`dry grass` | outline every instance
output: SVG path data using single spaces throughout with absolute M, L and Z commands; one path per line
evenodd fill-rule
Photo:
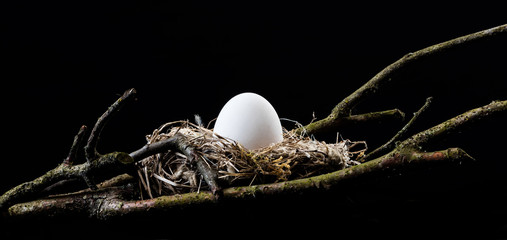
M 218 172 L 220 183 L 226 185 L 245 185 L 283 181 L 321 174 L 359 164 L 355 159 L 366 150 L 366 142 L 353 142 L 346 140 L 331 144 L 314 140 L 306 136 L 296 134 L 292 131 L 284 131 L 284 141 L 265 148 L 250 150 L 244 148 L 235 142 L 213 134 L 212 130 L 191 123 L 187 121 L 178 121 L 164 124 L 146 137 L 149 144 L 172 137 L 177 133 L 184 134 L 213 169 Z M 193 164 L 189 163 L 184 155 L 177 152 L 169 151 L 164 153 L 154 155 L 142 160 L 138 164 L 138 170 L 140 185 L 144 192 L 151 198 L 162 195 L 166 195 L 196 191 L 207 189 L 206 183 L 202 180 L 200 175 Z M 356 145 L 363 146 L 361 150 L 351 153 L 350 148 Z

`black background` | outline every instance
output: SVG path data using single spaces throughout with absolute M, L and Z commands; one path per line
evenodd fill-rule
M 126 89 L 134 87 L 138 90 L 137 101 L 123 108 L 104 130 L 99 147 L 100 152 L 120 151 L 131 152 L 145 144 L 144 136 L 165 122 L 188 119 L 199 113 L 206 123 L 215 118 L 223 104 L 236 94 L 248 91 L 259 93 L 271 102 L 280 117 L 292 119 L 304 124 L 311 121 L 313 113 L 319 119 L 327 116 L 334 105 L 363 84 L 378 72 L 407 53 L 460 36 L 506 23 L 507 18 L 499 6 L 451 6 L 446 8 L 429 5 L 402 6 L 359 2 L 355 4 L 309 2 L 305 3 L 212 3 L 133 1 L 82 2 L 78 1 L 41 2 L 18 2 L 2 7 L 1 64 L 3 123 L 2 171 L 0 188 L 2 192 L 24 181 L 31 180 L 57 165 L 67 155 L 72 139 L 82 124 L 92 127 L 95 121 Z M 345 216 L 336 224 L 328 222 L 322 230 L 317 223 L 305 232 L 330 232 L 340 228 L 340 224 L 357 232 L 363 226 L 387 236 L 395 233 L 384 229 L 410 228 L 416 233 L 434 233 L 443 231 L 450 234 L 483 233 L 491 237 L 504 235 L 506 221 L 496 220 L 505 217 L 505 208 L 500 203 L 506 199 L 504 186 L 506 166 L 503 153 L 506 117 L 502 116 L 452 136 L 448 140 L 436 143 L 432 150 L 461 146 L 480 162 L 457 171 L 433 169 L 402 178 L 369 182 L 334 198 L 350 207 L 345 212 L 325 196 L 307 197 L 300 199 L 287 218 L 302 216 L 313 218 L 327 214 Z M 437 59 L 422 63 L 397 76 L 398 80 L 373 99 L 367 100 L 355 109 L 356 113 L 399 108 L 409 116 L 423 104 L 426 97 L 434 96 L 432 107 L 422 117 L 413 132 L 417 132 L 470 109 L 487 104 L 494 100 L 505 100 L 507 94 L 506 37 L 453 51 Z M 385 123 L 338 130 L 344 138 L 368 141 L 371 150 L 386 141 L 402 127 L 403 123 Z M 316 136 L 319 140 L 334 141 L 337 133 Z M 307 201 L 318 207 L 298 210 Z M 42 233 L 54 238 L 52 230 L 37 229 Z M 292 128 L 294 123 L 284 122 L 285 128 Z

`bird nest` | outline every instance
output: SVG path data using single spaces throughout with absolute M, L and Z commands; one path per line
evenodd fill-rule
M 211 168 L 217 173 L 221 185 L 228 186 L 235 186 L 277 182 L 308 177 L 333 171 L 360 164 L 355 160 L 366 152 L 366 143 L 362 141 L 355 142 L 348 140 L 343 140 L 330 144 L 316 140 L 307 136 L 297 134 L 293 131 L 284 130 L 283 141 L 264 148 L 250 150 L 243 147 L 238 143 L 214 134 L 212 130 L 186 121 L 165 123 L 146 137 L 149 144 L 170 138 L 178 134 L 183 134 Z M 140 188 L 151 198 L 158 196 L 200 191 L 209 189 L 195 165 L 188 161 L 187 157 L 179 152 L 168 150 L 168 151 L 147 157 L 137 163 Z M 352 152 L 352 148 L 362 148 Z

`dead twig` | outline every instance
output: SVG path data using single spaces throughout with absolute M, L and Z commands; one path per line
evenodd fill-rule
M 408 130 L 415 122 L 422 112 L 424 112 L 429 106 L 432 100 L 432 97 L 428 97 L 425 103 L 418 111 L 414 113 L 414 115 L 406 125 L 392 138 L 389 141 L 360 159 L 358 160 L 363 162 L 378 156 L 391 150 L 395 147 L 396 140 L 397 141 L 403 138 L 406 134 Z
M 91 132 L 86 145 L 84 149 L 85 151 L 85 155 L 88 162 L 92 161 L 96 159 L 100 156 L 96 149 L 100 135 L 104 127 L 109 120 L 113 117 L 115 113 L 119 111 L 122 106 L 130 99 L 134 98 L 137 91 L 133 88 L 124 92 L 124 94 L 108 108 L 106 112 L 98 119 L 94 127 Z
M 106 123 L 111 117 L 115 113 L 119 110 L 126 100 L 133 98 L 136 92 L 135 89 L 129 89 L 113 104 L 109 108 L 98 120 L 94 127 L 85 147 L 85 152 L 87 160 L 84 164 L 73 165 L 78 150 L 84 136 L 86 126 L 82 126 L 75 137 L 67 158 L 57 167 L 32 181 L 21 184 L 4 193 L 0 198 L 0 209 L 3 209 L 15 203 L 28 200 L 40 194 L 46 189 L 62 181 L 73 184 L 75 179 L 81 179 L 91 188 L 96 190 L 95 180 L 102 181 L 126 172 L 127 166 L 131 165 L 134 161 L 127 153 L 119 152 L 115 152 L 102 155 L 97 153 L 96 148 L 100 134 Z
M 281 194 L 300 194 L 308 192 L 323 191 L 337 187 L 349 180 L 359 179 L 372 173 L 383 173 L 430 162 L 440 163 L 445 162 L 460 162 L 474 160 L 463 149 L 455 148 L 425 153 L 424 148 L 433 141 L 458 131 L 472 123 L 507 112 L 507 100 L 494 102 L 479 108 L 473 109 L 426 130 L 418 133 L 398 143 L 390 152 L 365 163 L 356 165 L 329 173 L 306 178 L 266 184 L 221 189 L 216 183 L 216 172 L 205 160 L 205 156 L 199 155 L 189 140 L 183 135 L 176 135 L 164 141 L 149 144 L 130 154 L 118 152 L 101 155 L 97 153 L 96 148 L 100 134 L 106 122 L 123 104 L 125 99 L 131 98 L 136 91 L 131 89 L 116 101 L 98 120 L 90 135 L 85 150 L 87 161 L 78 165 L 73 165 L 77 150 L 84 136 L 85 128 L 81 128 L 75 138 L 67 158 L 58 166 L 35 180 L 21 184 L 0 196 L 0 210 L 8 209 L 4 216 L 17 217 L 42 215 L 49 216 L 84 216 L 88 218 L 107 219 L 116 216 L 127 216 L 149 212 L 163 211 L 184 207 L 194 207 L 217 202 L 217 193 L 224 199 L 255 199 L 261 196 L 277 196 Z M 116 187 L 108 187 L 130 179 L 122 174 L 128 171 L 135 161 L 164 150 L 173 150 L 183 154 L 188 162 L 195 165 L 212 191 L 204 191 L 166 196 L 140 201 L 134 200 L 135 190 L 131 185 Z M 371 114 L 351 115 L 351 110 L 364 99 L 372 96 L 389 82 L 394 74 L 408 66 L 428 57 L 434 56 L 449 49 L 507 33 L 507 24 L 497 27 L 464 36 L 417 51 L 406 55 L 380 72 L 357 90 L 335 106 L 330 115 L 324 119 L 309 124 L 298 129 L 299 133 L 305 131 L 309 134 L 330 130 L 349 121 L 359 122 L 383 118 L 387 116 L 404 116 L 398 109 Z M 107 187 L 96 191 L 87 190 L 76 193 L 65 194 L 23 203 L 18 203 L 34 199 L 46 188 L 62 181 L 71 181 L 77 179 L 86 181 L 92 190 L 98 188 L 91 181 L 110 178 L 119 175 L 118 179 L 102 185 Z M 392 143 L 402 138 L 416 119 L 412 118 L 410 122 L 388 142 L 389 147 L 380 150 L 392 149 Z M 426 108 L 427 102 L 420 112 Z
M 67 165 L 72 165 L 74 161 L 77 157 L 77 153 L 79 149 L 85 133 L 87 128 L 84 124 L 80 129 L 78 133 L 75 137 L 72 145 L 67 158 L 65 159 L 63 163 Z
M 424 148 L 428 144 L 438 139 L 442 139 L 449 134 L 460 130 L 476 122 L 487 118 L 491 118 L 499 114 L 505 114 L 507 111 L 507 100 L 502 101 L 494 101 L 487 105 L 477 108 L 468 111 L 433 127 L 427 130 L 414 135 L 406 140 L 400 143 L 397 148 L 404 149 L 417 149 Z
M 17 202 L 30 200 L 44 192 L 49 192 L 54 188 L 69 184 L 76 184 L 76 180 L 82 180 L 93 190 L 98 190 L 95 181 L 103 181 L 107 179 L 129 171 L 135 161 L 140 160 L 147 156 L 171 149 L 184 153 L 189 161 L 196 165 L 198 170 L 202 175 L 214 194 L 218 197 L 221 193 L 221 189 L 217 182 L 217 175 L 213 169 L 205 163 L 201 156 L 197 155 L 193 147 L 183 135 L 179 134 L 171 138 L 161 142 L 146 145 L 130 154 L 122 152 L 115 152 L 102 155 L 96 151 L 96 146 L 102 130 L 109 119 L 124 105 L 127 100 L 132 99 L 136 93 L 135 89 L 129 89 L 116 101 L 109 108 L 97 121 L 89 137 L 87 144 L 84 148 L 87 162 L 77 165 L 73 165 L 79 148 L 85 134 L 86 126 L 82 126 L 75 137 L 68 156 L 63 162 L 54 169 L 47 172 L 35 180 L 18 185 L 0 196 L 0 209 L 3 209 Z
M 210 188 L 213 194 L 218 198 L 221 194 L 221 188 L 218 183 L 218 176 L 216 170 L 209 166 L 204 159 L 205 157 L 195 151 L 194 147 L 183 134 L 177 133 L 175 135 L 167 139 L 145 145 L 140 149 L 131 153 L 130 156 L 137 161 L 145 158 L 154 154 L 171 150 L 183 153 L 186 157 L 187 161 L 191 163 L 196 165 L 197 169 L 203 178 Z
M 507 34 L 507 24 L 495 27 L 467 35 L 444 42 L 407 54 L 395 62 L 391 64 L 378 73 L 366 83 L 354 92 L 337 104 L 326 118 L 313 122 L 298 130 L 300 132 L 306 131 L 309 134 L 314 134 L 320 132 L 325 132 L 336 128 L 342 124 L 342 119 L 351 116 L 351 110 L 362 101 L 373 96 L 394 79 L 393 76 L 407 67 L 430 57 L 436 56 L 450 49 L 460 47 L 477 42 L 477 41 L 491 38 L 503 34 Z

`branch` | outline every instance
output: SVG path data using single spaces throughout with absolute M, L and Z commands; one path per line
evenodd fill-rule
M 340 119 L 350 116 L 350 113 L 353 108 L 362 101 L 373 96 L 374 95 L 391 81 L 393 76 L 400 71 L 413 64 L 455 48 L 474 43 L 480 40 L 488 39 L 503 34 L 507 34 L 507 24 L 499 26 L 460 37 L 441 43 L 422 49 L 413 53 L 409 53 L 385 68 L 377 74 L 365 84 L 358 89 L 335 106 L 329 116 L 321 120 L 311 123 L 304 127 L 309 135 L 311 134 L 328 131 L 331 126 L 335 128 L 340 125 Z
M 91 161 L 98 158 L 100 154 L 97 152 L 96 147 L 102 131 L 107 122 L 111 119 L 114 114 L 119 111 L 122 106 L 127 102 L 127 100 L 131 99 L 136 95 L 136 90 L 133 88 L 124 92 L 124 93 L 121 97 L 117 99 L 117 101 L 110 106 L 107 110 L 97 121 L 95 125 L 90 134 L 87 144 L 84 149 L 85 149 L 85 154 L 87 161 Z
M 130 154 L 130 155 L 136 162 L 141 160 L 152 155 L 173 149 L 176 149 L 177 147 L 178 142 L 182 140 L 178 138 L 180 135 L 176 135 L 177 137 L 174 137 L 163 140 L 153 143 L 144 145 L 143 147 L 131 153 Z
M 486 118 L 490 118 L 499 114 L 505 114 L 507 111 L 507 100 L 502 101 L 494 101 L 487 105 L 474 109 L 468 111 L 462 114 L 448 120 L 431 128 L 414 135 L 408 139 L 399 144 L 398 148 L 411 148 L 413 149 L 417 148 L 422 147 L 430 142 L 444 137 L 451 133 L 458 131 L 463 128 L 468 126 L 478 121 Z
M 364 114 L 352 115 L 340 118 L 336 118 L 328 121 L 318 121 L 301 128 L 295 130 L 297 134 L 305 133 L 309 135 L 317 132 L 321 132 L 334 131 L 338 127 L 344 127 L 352 125 L 365 123 L 370 122 L 380 122 L 398 120 L 404 121 L 405 113 L 397 109 L 366 113 Z M 308 129 L 309 125 L 311 127 Z
M 314 191 L 323 191 L 340 186 L 344 181 L 360 179 L 371 174 L 385 174 L 394 169 L 398 170 L 429 163 L 440 163 L 451 162 L 460 163 L 473 160 L 466 152 L 458 148 L 451 148 L 444 150 L 432 152 L 421 152 L 421 146 L 435 139 L 459 130 L 468 124 L 503 113 L 507 112 L 507 101 L 495 101 L 490 104 L 469 111 L 448 120 L 436 126 L 416 134 L 401 143 L 391 152 L 371 161 L 330 173 L 307 178 L 276 183 L 250 186 L 226 188 L 221 192 L 221 199 L 233 199 L 238 200 L 253 199 L 263 196 L 276 196 L 282 194 L 298 194 Z M 194 207 L 204 204 L 217 202 L 216 194 L 212 192 L 189 193 L 180 195 L 163 196 L 152 199 L 140 201 L 125 200 L 117 195 L 114 187 L 112 193 L 103 195 L 103 191 L 61 195 L 61 196 L 13 205 L 8 211 L 8 216 L 15 217 L 30 216 L 41 212 L 47 215 L 56 216 L 68 216 L 77 214 L 73 209 L 79 209 L 80 213 L 86 213 L 86 217 L 105 219 L 116 216 L 121 216 L 141 214 L 149 210 L 151 214 L 157 211 L 167 211 L 174 208 L 189 207 Z M 176 138 L 180 140 L 168 140 L 164 143 L 172 148 L 177 148 L 186 154 L 191 155 L 191 147 L 177 143 L 185 138 Z
M 80 129 L 78 133 L 75 137 L 72 145 L 67 158 L 65 159 L 63 163 L 67 165 L 72 165 L 74 161 L 77 157 L 77 153 L 81 145 L 81 143 L 84 137 L 87 127 L 84 124 Z
M 125 101 L 133 97 L 136 92 L 133 88 L 123 94 L 116 102 L 111 105 L 108 109 L 98 120 L 89 138 L 85 151 L 87 161 L 83 164 L 72 166 L 72 164 L 77 155 L 77 151 L 83 138 L 87 126 L 82 126 L 75 137 L 68 156 L 62 163 L 54 169 L 47 172 L 35 180 L 18 185 L 0 196 L 0 210 L 18 202 L 29 200 L 48 192 L 54 192 L 56 188 L 63 188 L 70 184 L 77 186 L 76 181 L 83 180 L 93 191 L 99 188 L 93 183 L 97 180 L 102 181 L 127 172 L 133 167 L 133 163 L 146 157 L 157 153 L 169 150 L 178 151 L 186 155 L 189 162 L 195 164 L 197 168 L 212 191 L 218 198 L 221 194 L 221 189 L 217 182 L 217 173 L 206 161 L 203 156 L 198 155 L 192 146 L 184 135 L 178 134 L 173 137 L 166 140 L 151 144 L 147 144 L 140 149 L 129 154 L 121 152 L 115 152 L 103 155 L 97 153 L 96 146 L 99 136 L 107 121 L 111 118 L 114 113 L 118 111 Z
M 386 143 L 380 147 L 371 152 L 359 160 L 362 161 L 366 161 L 388 151 L 392 150 L 395 146 L 396 141 L 397 141 L 404 137 L 406 134 L 408 130 L 415 122 L 421 113 L 425 111 L 429 106 L 431 102 L 432 98 L 433 97 L 428 97 L 425 103 L 418 111 L 414 113 L 414 115 L 408 123 L 392 138 Z
M 183 153 L 187 157 L 187 161 L 196 164 L 197 169 L 203 178 L 217 198 L 221 195 L 221 189 L 219 185 L 217 180 L 218 176 L 216 172 L 206 161 L 204 156 L 197 154 L 193 147 L 185 136 L 181 134 L 177 134 L 172 137 L 158 142 L 147 144 L 138 150 L 134 151 L 129 155 L 136 161 L 141 160 L 151 155 L 169 150 L 177 151 Z
M 84 180 L 89 187 L 93 189 L 97 188 L 93 180 L 98 180 L 102 181 L 126 172 L 134 161 L 127 153 L 117 152 L 101 155 L 97 153 L 96 148 L 100 134 L 107 121 L 114 115 L 127 100 L 132 98 L 136 92 L 135 89 L 130 89 L 123 94 L 116 102 L 111 105 L 108 109 L 97 121 L 91 133 L 85 148 L 86 162 L 82 164 L 73 166 L 73 163 L 77 155 L 77 152 L 84 137 L 86 126 L 82 126 L 75 137 L 67 158 L 60 165 L 41 176 L 31 181 L 23 183 L 9 190 L 0 197 L 0 209 L 3 209 L 15 203 L 28 200 L 38 196 L 47 188 L 50 192 L 52 187 L 63 181 L 66 183 L 75 183 L 75 180 L 80 179 Z
M 471 123 L 507 112 L 507 101 L 495 101 L 490 104 L 469 111 L 448 120 L 436 126 L 415 135 L 402 142 L 391 152 L 371 161 L 330 173 L 307 178 L 276 183 L 251 186 L 235 187 L 224 189 L 221 194 L 221 199 L 239 200 L 254 199 L 261 197 L 272 197 L 284 194 L 299 194 L 307 192 L 324 191 L 337 187 L 349 180 L 357 180 L 372 174 L 388 174 L 395 169 L 399 171 L 405 168 L 430 163 L 460 163 L 473 160 L 466 152 L 458 148 L 451 148 L 444 150 L 432 152 L 420 152 L 421 146 L 435 139 L 456 131 Z M 179 195 L 163 196 L 152 199 L 140 201 L 133 201 L 134 189 L 128 186 L 122 188 L 115 187 L 93 192 L 86 191 L 73 194 L 68 194 L 14 205 L 9 208 L 6 215 L 12 217 L 23 217 L 36 216 L 40 214 L 63 217 L 78 216 L 89 218 L 106 219 L 113 217 L 138 216 L 150 211 L 150 214 L 168 211 L 175 208 L 195 207 L 218 202 L 216 193 L 210 192 L 190 193 Z M 184 137 L 178 137 L 172 140 L 165 141 L 166 147 L 179 150 L 188 156 L 192 156 L 192 147 L 187 145 Z M 52 172 L 68 172 L 68 176 L 75 176 L 77 172 L 82 172 L 81 168 L 90 164 L 86 163 L 72 167 L 72 172 L 63 163 Z M 49 178 L 58 174 L 46 174 L 33 182 L 45 182 L 44 178 Z M 5 194 L 0 198 L 4 207 L 6 202 L 3 198 L 9 194 Z M 137 150 L 133 155 L 140 154 L 144 151 Z M 134 159 L 129 155 L 125 154 L 128 159 Z M 146 146 L 141 149 L 151 149 Z M 110 158 L 117 159 L 117 155 Z M 124 179 L 123 175 L 119 175 Z M 127 177 L 127 181 L 131 179 Z
M 472 157 L 458 147 L 432 152 L 423 152 L 421 149 L 432 141 L 445 136 L 477 121 L 507 112 L 507 101 L 496 101 L 482 107 L 471 110 L 424 131 L 416 134 L 400 143 L 390 152 L 371 161 L 327 174 L 296 180 L 261 185 L 227 188 L 222 191 L 216 182 L 216 174 L 211 166 L 207 164 L 205 157 L 196 154 L 193 147 L 183 135 L 155 144 L 146 145 L 130 154 L 117 152 L 101 155 L 97 153 L 96 148 L 100 134 L 106 122 L 122 106 L 124 101 L 134 95 L 135 90 L 131 89 L 116 101 L 98 120 L 90 135 L 85 150 L 87 161 L 83 164 L 71 166 L 85 132 L 83 126 L 75 138 L 68 156 L 63 163 L 35 180 L 20 185 L 8 191 L 0 197 L 0 210 L 10 207 L 4 215 L 14 217 L 42 215 L 49 216 L 85 216 L 89 218 L 106 219 L 117 216 L 125 216 L 150 213 L 184 207 L 193 207 L 218 202 L 217 193 L 224 199 L 239 200 L 278 196 L 282 194 L 298 194 L 317 191 L 324 191 L 341 186 L 350 180 L 358 180 L 371 174 L 384 174 L 391 171 L 433 162 L 437 163 L 471 161 Z M 21 201 L 27 201 L 37 196 L 46 188 L 63 180 L 71 182 L 75 179 L 84 179 L 92 187 L 91 181 L 93 177 L 106 179 L 126 172 L 134 162 L 152 154 L 166 150 L 172 150 L 182 152 L 191 163 L 195 164 L 212 191 L 160 197 L 141 201 L 133 201 L 135 190 L 128 185 L 121 187 L 110 187 L 96 191 L 85 190 L 77 193 L 65 194 L 29 202 L 16 204 Z M 368 82 L 337 105 L 327 118 L 310 124 L 298 131 L 306 130 L 309 134 L 330 129 L 344 124 L 383 119 L 392 117 L 397 118 L 404 116 L 398 109 L 359 115 L 350 115 L 352 108 L 365 98 L 370 97 L 389 82 L 394 74 L 410 64 L 453 48 L 507 32 L 507 24 L 497 27 L 458 38 L 417 51 L 406 55 L 380 72 Z M 132 180 L 127 175 L 121 175 L 110 184 Z M 390 142 L 400 139 L 407 131 L 404 127 Z M 410 126 L 415 119 L 413 118 L 406 127 Z
M 127 167 L 133 163 L 133 159 L 128 154 L 121 152 L 113 152 L 102 156 L 94 161 L 72 166 L 62 163 L 52 170 L 48 171 L 43 175 L 31 181 L 23 183 L 13 188 L 0 196 L 0 210 L 10 206 L 15 203 L 32 199 L 45 189 L 63 180 L 82 179 L 84 175 L 93 176 L 95 180 L 102 181 L 128 171 Z
M 110 188 L 109 194 L 106 190 L 91 192 L 83 192 L 75 194 L 70 194 L 18 204 L 9 208 L 8 217 L 28 217 L 42 214 L 55 217 L 71 217 L 93 218 L 105 220 L 115 217 L 123 217 L 143 215 L 149 210 L 150 215 L 175 209 L 186 208 L 193 208 L 208 204 L 214 204 L 219 202 L 213 193 L 207 192 L 180 194 L 165 196 L 139 201 L 125 200 L 127 196 L 133 195 L 133 187 L 119 188 Z M 369 162 L 334 172 L 313 177 L 276 183 L 223 189 L 223 200 L 243 200 L 274 197 L 289 194 L 298 195 L 306 192 L 323 191 L 338 187 L 342 183 L 349 180 L 357 180 L 369 174 L 384 174 L 388 170 L 393 169 L 397 170 L 430 162 L 459 162 L 472 160 L 472 158 L 462 150 L 457 148 L 451 148 L 446 150 L 431 152 L 394 152 Z

